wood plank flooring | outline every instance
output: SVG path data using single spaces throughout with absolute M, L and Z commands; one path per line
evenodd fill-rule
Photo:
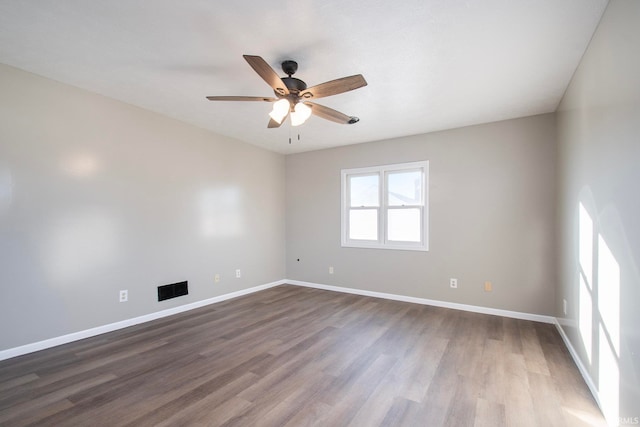
M 5 426 L 333 426 L 605 426 L 604 420 L 560 337 L 553 325 L 293 286 L 285 285 L 181 314 L 20 357 L 0 362 L 0 425 Z

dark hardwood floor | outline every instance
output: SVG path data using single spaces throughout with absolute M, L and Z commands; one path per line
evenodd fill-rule
M 77 342 L 0 362 L 0 426 L 44 425 L 51 426 L 331 426 L 596 426 L 605 425 L 595 402 L 553 325 L 286 285 Z

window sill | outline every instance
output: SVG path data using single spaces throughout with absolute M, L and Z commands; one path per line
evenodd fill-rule
M 415 251 L 428 252 L 429 250 L 428 246 L 424 245 L 404 245 L 384 244 L 386 245 L 378 244 L 356 243 L 350 242 L 346 243 L 341 243 L 341 247 L 346 248 L 376 249 L 396 250 L 409 251 Z

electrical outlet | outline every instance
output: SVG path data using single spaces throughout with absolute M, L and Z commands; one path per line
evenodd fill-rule
M 240 269 L 236 269 L 236 278 L 241 278 L 241 271 Z
M 451 278 L 450 281 L 450 287 L 453 288 L 457 288 L 458 286 L 458 282 L 456 278 Z
M 128 300 L 128 290 L 120 290 L 119 293 L 119 302 L 127 302 Z
M 219 283 L 220 281 L 220 275 L 218 274 L 217 273 L 214 277 L 214 283 Z
M 334 268 L 335 267 L 331 266 L 329 268 L 329 274 L 334 274 Z
M 490 281 L 486 281 L 484 284 L 484 288 L 485 292 L 491 292 L 492 290 L 492 283 Z

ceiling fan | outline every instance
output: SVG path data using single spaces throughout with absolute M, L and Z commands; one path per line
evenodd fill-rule
M 316 103 L 310 100 L 347 92 L 368 85 L 361 74 L 345 77 L 323 83 L 310 87 L 303 81 L 292 76 L 297 71 L 298 65 L 294 60 L 286 60 L 282 62 L 282 70 L 288 76 L 281 78 L 261 56 L 243 55 L 244 58 L 254 70 L 274 91 L 276 97 L 228 96 L 206 96 L 209 101 L 261 101 L 273 103 L 273 110 L 268 114 L 271 118 L 268 124 L 268 128 L 279 128 L 286 118 L 290 115 L 292 126 L 297 126 L 303 123 L 313 114 L 324 119 L 343 124 L 353 124 L 359 122 L 359 117 L 349 116 L 333 109 Z

